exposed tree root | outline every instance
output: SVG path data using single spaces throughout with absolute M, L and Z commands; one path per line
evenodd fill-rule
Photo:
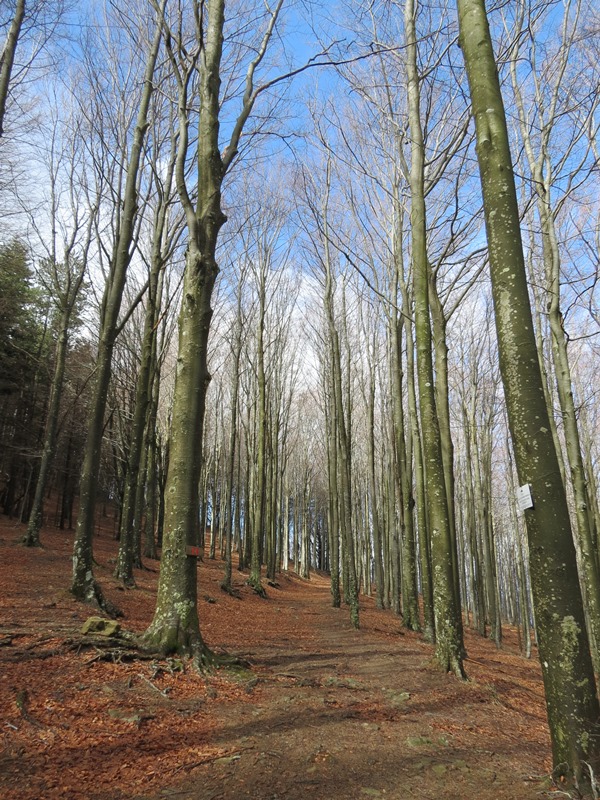
M 42 548 L 42 545 L 39 536 L 34 536 L 30 535 L 29 530 L 22 540 L 22 544 L 26 547 L 31 548 L 35 547 L 36 548 Z
M 225 653 L 216 653 L 207 646 L 197 631 L 184 629 L 175 625 L 166 625 L 156 629 L 150 628 L 142 635 L 136 638 L 137 646 L 141 652 L 162 660 L 170 656 L 183 660 L 182 663 L 189 658 L 192 668 L 201 673 L 209 673 L 223 667 L 234 666 L 245 666 L 240 659 Z
M 267 598 L 267 593 L 265 589 L 260 580 L 261 579 L 256 579 L 248 578 L 247 585 L 251 587 L 254 592 L 258 595 L 263 598 Z
M 572 768 L 566 763 L 559 764 L 554 768 L 551 777 L 556 790 L 552 793 L 575 800 L 599 800 L 600 796 L 600 785 L 593 767 L 586 761 L 580 761 L 581 774 L 579 776 L 575 775 Z
M 467 680 L 467 676 L 461 659 L 453 657 L 450 657 L 448 661 L 444 666 L 446 672 L 454 675 L 460 680 Z
M 83 590 L 73 587 L 71 589 L 71 594 L 79 601 L 83 602 L 104 612 L 113 619 L 124 617 L 124 613 L 121 609 L 106 598 L 99 585 L 94 579 L 87 584 Z
M 227 584 L 224 580 L 220 585 L 221 590 L 230 596 L 238 599 L 242 599 L 240 594 L 231 584 Z
M 247 668 L 250 665 L 246 661 L 226 653 L 216 653 L 203 644 L 200 652 L 192 654 L 192 661 L 194 668 L 203 673 L 212 672 L 222 668 L 239 667 Z

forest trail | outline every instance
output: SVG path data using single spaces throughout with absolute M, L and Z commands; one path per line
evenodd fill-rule
M 18 544 L 23 527 L 0 520 L 0 797 L 4 800 L 158 800 L 165 797 L 186 800 L 298 800 L 309 797 L 343 800 L 420 798 L 424 800 L 530 800 L 553 795 L 544 776 L 551 766 L 539 665 L 516 654 L 516 638 L 508 630 L 504 649 L 467 633 L 467 683 L 441 673 L 432 660 L 433 650 L 419 635 L 403 630 L 398 617 L 376 609 L 372 598 L 361 599 L 361 630 L 350 627 L 348 610 L 331 608 L 328 581 L 320 575 L 306 582 L 293 575 L 282 575 L 263 601 L 245 585 L 245 574 L 233 571 L 239 599 L 221 593 L 222 562 L 206 560 L 199 565 L 201 626 L 209 646 L 247 659 L 250 668 L 199 676 L 175 661 L 104 661 L 105 651 L 81 646 L 80 626 L 91 613 L 68 595 L 72 534 L 44 529 L 44 550 L 27 550 Z M 110 597 L 125 610 L 124 628 L 141 632 L 151 619 L 158 564 L 136 573 L 137 589 L 123 592 L 111 576 L 117 545 L 106 528 L 96 540 L 97 575 Z

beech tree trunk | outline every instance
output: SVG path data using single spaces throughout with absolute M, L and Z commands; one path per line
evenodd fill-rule
M 88 429 L 80 486 L 80 509 L 77 524 L 73 558 L 73 575 L 71 590 L 75 597 L 81 600 L 106 606 L 103 596 L 93 577 L 92 541 L 94 529 L 96 496 L 101 453 L 105 411 L 111 374 L 112 356 L 118 329 L 118 321 L 128 268 L 131 257 L 131 247 L 138 200 L 137 182 L 147 124 L 148 113 L 153 89 L 153 77 L 161 40 L 161 25 L 157 24 L 156 33 L 145 69 L 144 84 L 133 139 L 123 200 L 123 211 L 110 273 L 103 299 L 101 327 L 96 368 L 96 379 Z
M 525 512 L 529 544 L 532 591 L 555 769 L 562 774 L 572 773 L 578 782 L 585 778 L 587 761 L 597 773 L 599 750 L 596 727 L 600 712 L 586 626 L 567 502 L 549 421 L 538 358 L 526 278 L 517 201 L 504 107 L 483 0 L 457 0 L 460 24 L 460 42 L 467 69 L 477 138 L 477 150 L 483 195 L 500 362 L 518 476 L 521 485 L 530 484 L 534 506 Z
M 25 8 L 26 4 L 25 0 L 17 0 L 14 15 L 0 59 L 0 138 L 4 132 L 4 120 L 12 70 L 18 41 L 25 13 Z
M 450 523 L 440 429 L 435 395 L 429 296 L 429 264 L 427 256 L 427 236 L 424 185 L 424 146 L 420 115 L 420 94 L 416 52 L 415 7 L 413 0 L 406 0 L 405 13 L 409 116 L 411 140 L 411 165 L 410 169 L 412 261 L 415 304 L 415 333 L 417 349 L 417 371 L 428 515 L 428 528 L 430 537 L 433 572 L 433 603 L 435 630 L 436 657 L 442 668 L 464 678 L 463 658 L 462 623 L 456 598 L 452 550 L 455 544 Z
M 188 555 L 187 548 L 197 543 L 199 508 L 198 488 L 202 465 L 203 447 L 202 440 L 207 391 L 211 376 L 208 370 L 208 341 L 213 310 L 211 304 L 214 286 L 219 271 L 216 256 L 219 233 L 226 219 L 221 206 L 221 191 L 224 176 L 236 155 L 240 138 L 257 96 L 254 80 L 255 71 L 265 55 L 283 0 L 270 11 L 263 39 L 247 69 L 242 109 L 234 124 L 228 146 L 221 155 L 219 143 L 221 66 L 225 17 L 225 0 L 208 0 L 207 4 L 195 2 L 196 50 L 167 38 L 167 49 L 178 83 L 179 147 L 176 170 L 176 184 L 187 222 L 188 240 L 182 302 L 179 320 L 179 341 L 171 429 L 169 469 L 165 494 L 165 526 L 157 602 L 154 618 L 145 635 L 146 644 L 164 653 L 175 652 L 192 654 L 197 664 L 212 660 L 213 656 L 202 640 L 197 609 L 197 558 Z M 189 139 L 189 81 L 197 69 L 199 76 L 200 109 L 197 134 L 195 199 L 187 184 L 187 162 Z

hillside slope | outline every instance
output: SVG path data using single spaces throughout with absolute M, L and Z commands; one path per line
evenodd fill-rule
M 209 646 L 241 656 L 250 668 L 199 676 L 178 661 L 136 660 L 92 646 L 80 634 L 81 625 L 94 611 L 75 602 L 68 593 L 72 535 L 51 529 L 42 531 L 43 550 L 28 550 L 19 545 L 23 527 L 0 517 L 0 711 L 1 715 L 0 796 L 6 800 L 157 800 L 170 797 L 185 800 L 230 800 L 247 797 L 259 800 L 414 798 L 445 800 L 527 800 L 546 796 L 551 759 L 538 662 L 521 659 L 509 631 L 504 650 L 467 633 L 467 683 L 438 672 L 432 660 L 432 649 L 415 634 L 405 631 L 393 613 L 378 611 L 369 597 L 361 600 L 361 630 L 351 629 L 347 611 L 330 608 L 328 582 L 318 575 L 308 583 L 292 575 L 282 575 L 263 601 L 245 586 L 245 574 L 233 572 L 239 600 L 220 592 L 221 561 L 199 563 L 201 626 Z M 124 592 L 111 576 L 117 545 L 107 528 L 95 540 L 97 576 L 111 599 L 124 610 L 123 627 L 142 632 L 152 617 L 158 562 L 135 574 L 139 588 Z

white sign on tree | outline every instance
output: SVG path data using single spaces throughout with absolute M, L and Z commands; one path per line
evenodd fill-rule
M 517 504 L 519 511 L 523 512 L 534 507 L 530 484 L 526 484 L 517 488 L 516 494 Z

